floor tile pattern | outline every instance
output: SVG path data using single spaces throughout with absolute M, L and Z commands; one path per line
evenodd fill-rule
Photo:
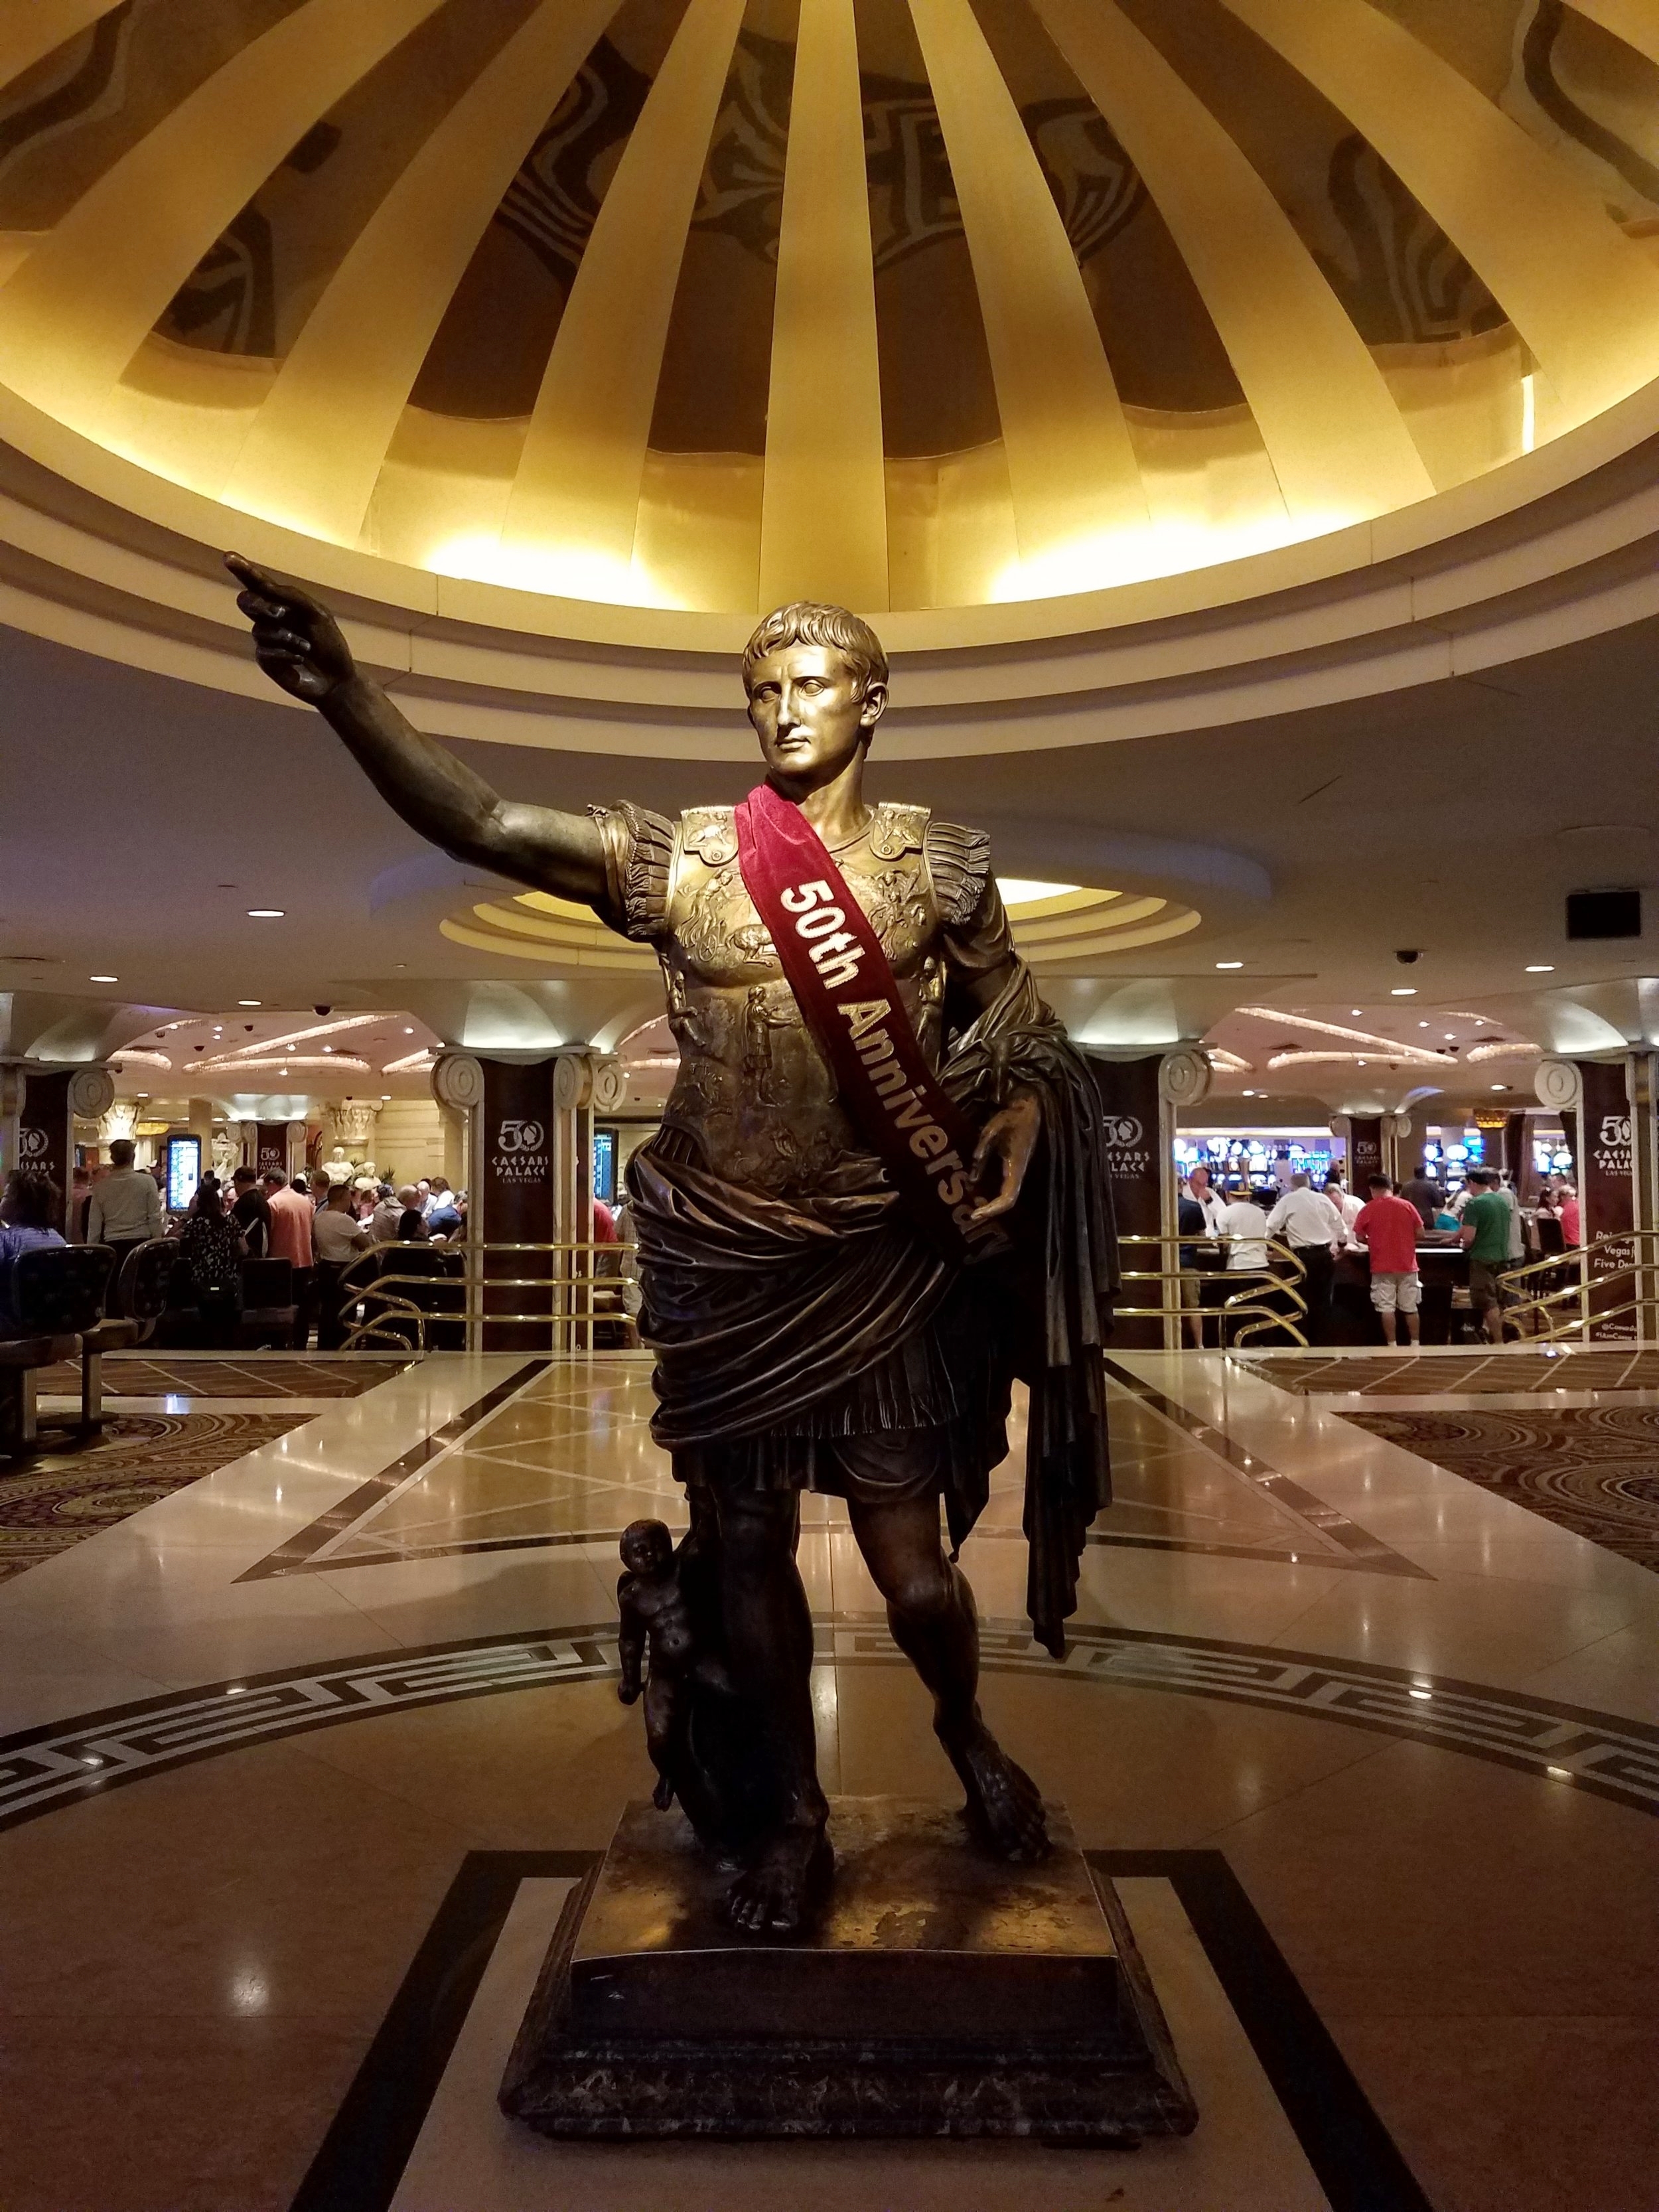
M 981 1624 L 984 1671 L 1146 1689 L 1262 1707 L 1435 1745 L 1499 1762 L 1659 1816 L 1659 1729 L 1548 1701 L 1357 1662 L 1198 1638 L 1173 1638 L 1073 1622 L 1066 1656 L 1057 1662 L 1033 1643 L 1027 1624 L 988 1620 Z M 406 1709 L 617 1674 L 615 1622 L 598 1621 L 549 1633 L 398 1653 L 192 1691 L 0 1741 L 0 1829 L 125 1783 L 261 1741 Z M 815 1621 L 818 1662 L 837 1668 L 901 1664 L 883 1616 L 841 1613 Z
M 0 1465 L 0 1583 L 23 1572 L 185 1486 L 245 1456 L 310 1418 L 308 1413 L 258 1413 L 218 1410 L 179 1415 L 120 1413 L 108 1417 L 100 1442 Z
M 653 1404 L 647 1360 L 616 1355 L 579 1365 L 537 1359 L 465 1410 L 438 1434 L 375 1474 L 243 1576 L 249 1580 L 467 1554 L 615 1543 L 629 1521 L 649 1516 L 684 1526 L 684 1495 L 649 1429 Z M 1090 1534 L 1091 1544 L 1325 1565 L 1412 1577 L 1425 1571 L 1254 1452 L 1114 1360 L 1109 1367 L 1109 1412 L 1115 1498 L 1112 1511 Z M 992 1475 L 990 1499 L 976 1534 L 1023 1540 L 1024 1392 L 1019 1389 L 1010 1429 L 1010 1455 Z M 809 1523 L 830 1514 L 826 1501 L 807 1498 L 803 1510 Z
M 118 1396 L 184 1395 L 191 1397 L 355 1398 L 404 1371 L 410 1361 L 309 1358 L 297 1356 L 254 1358 L 109 1356 L 102 1363 L 105 1393 Z M 37 1386 L 43 1395 L 79 1395 L 80 1366 L 68 1363 L 40 1371 Z
M 1372 1435 L 1413 1452 L 1650 1570 L 1659 1572 L 1659 1408 L 1607 1403 L 1589 1407 L 1386 1412 L 1343 1409 L 1343 1417 Z

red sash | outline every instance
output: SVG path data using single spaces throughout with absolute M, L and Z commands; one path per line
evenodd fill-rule
M 823 844 L 799 809 L 763 783 L 733 809 L 741 873 L 806 1022 L 836 1079 L 842 1100 L 918 1224 L 948 1259 L 959 1262 L 1006 1243 L 998 1222 L 969 1224 L 977 1199 L 971 1165 L 978 1132 L 943 1088 L 926 1061 L 879 939 Z

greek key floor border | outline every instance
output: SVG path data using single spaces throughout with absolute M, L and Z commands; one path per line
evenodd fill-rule
M 1287 1712 L 1458 1751 L 1659 1816 L 1659 1727 L 1516 1692 L 1364 1662 L 1246 1644 L 1080 1624 L 1071 1627 L 1068 1656 L 1057 1662 L 1033 1643 L 1024 1623 L 988 1620 L 981 1629 L 987 1671 L 1165 1692 Z M 466 1640 L 271 1673 L 156 1697 L 0 1738 L 0 1830 L 141 1778 L 256 1743 L 387 1712 L 616 1674 L 616 1622 L 609 1620 L 544 1632 Z M 817 1619 L 817 1660 L 840 1666 L 902 1663 L 881 1615 L 843 1613 Z

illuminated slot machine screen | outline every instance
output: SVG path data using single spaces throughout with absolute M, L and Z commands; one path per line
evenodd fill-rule
M 184 1212 L 188 1209 L 201 1181 L 201 1140 L 194 1135 L 168 1137 L 165 1149 L 166 1206 L 171 1212 Z
M 608 1205 L 614 1202 L 616 1195 L 617 1139 L 615 1131 L 601 1129 L 595 1131 L 592 1140 L 592 1190 L 594 1197 Z

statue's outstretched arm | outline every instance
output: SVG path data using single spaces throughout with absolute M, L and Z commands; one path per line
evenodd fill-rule
M 571 900 L 591 901 L 603 895 L 605 885 L 605 856 L 599 830 L 590 817 L 504 799 L 437 740 L 415 729 L 379 684 L 359 671 L 335 619 L 313 596 L 232 553 L 225 563 L 242 586 L 238 604 L 252 625 L 258 664 L 281 689 L 318 708 L 346 744 L 383 797 L 416 831 L 455 857 Z

